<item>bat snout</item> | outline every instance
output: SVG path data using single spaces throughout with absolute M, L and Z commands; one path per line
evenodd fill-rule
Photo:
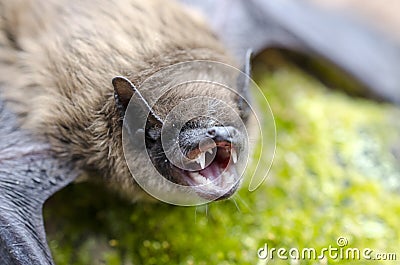
M 206 134 L 205 136 L 212 139 L 216 142 L 224 142 L 233 143 L 237 142 L 235 138 L 239 137 L 239 133 L 237 129 L 231 126 L 224 127 L 222 126 L 215 126 L 208 129 L 207 128 Z

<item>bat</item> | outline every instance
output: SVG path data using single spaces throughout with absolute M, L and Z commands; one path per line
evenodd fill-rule
M 318 9 L 303 2 L 285 1 L 274 3 L 270 1 L 182 1 L 204 12 L 206 19 L 225 46 L 221 45 L 209 29 L 173 3 L 166 14 L 159 14 L 151 4 L 140 4 L 132 0 L 134 12 L 124 6 L 124 0 L 108 4 L 109 15 L 93 10 L 95 15 L 81 18 L 72 12 L 69 18 L 76 19 L 81 23 L 54 23 L 54 28 L 47 24 L 63 18 L 54 15 L 50 7 L 58 3 L 52 2 L 42 9 L 34 5 L 19 17 L 10 17 L 14 12 L 1 14 L 2 39 L 0 47 L 2 96 L 19 115 L 13 115 L 1 104 L 3 138 L 0 142 L 3 170 L 0 176 L 0 264 L 53 264 L 46 241 L 41 212 L 42 205 L 48 197 L 75 179 L 82 169 L 95 168 L 107 176 L 115 176 L 111 187 L 129 196 L 141 196 L 139 187 L 133 185 L 121 151 L 122 118 L 131 111 L 136 115 L 145 113 L 147 118 L 144 128 L 127 127 L 127 135 L 134 139 L 137 135 L 144 139 L 154 165 L 170 181 L 190 186 L 190 181 L 204 181 L 202 174 L 184 173 L 162 162 L 166 158 L 160 144 L 160 132 L 166 121 L 166 115 L 180 98 L 213 92 L 204 87 L 187 86 L 183 95 L 168 91 L 166 98 L 158 104 L 151 104 L 152 92 L 138 87 L 149 76 L 162 67 L 188 60 L 215 60 L 236 65 L 226 50 L 234 54 L 240 63 L 251 48 L 255 54 L 269 47 L 282 49 L 286 54 L 292 52 L 324 58 L 352 76 L 362 84 L 362 94 L 381 100 L 399 103 L 399 49 L 384 39 L 375 38 L 374 33 L 352 21 Z M 231 125 L 224 130 L 210 119 L 188 122 L 180 137 L 186 153 L 195 163 L 190 164 L 199 172 L 206 169 L 203 154 L 209 150 L 217 156 L 217 165 L 229 166 L 238 154 L 232 155 L 232 142 L 239 148 L 243 137 L 235 126 Z M 217 186 L 196 190 L 197 194 L 211 200 L 228 197 L 234 193 L 238 185 L 234 185 L 222 190 Z M 44 81 L 33 76 L 26 78 L 20 64 L 15 64 L 14 53 L 32 53 L 22 65 L 46 73 Z M 27 87 L 42 95 L 34 102 L 38 108 L 31 109 L 14 94 Z M 242 100 L 233 93 L 226 97 L 213 93 L 214 97 L 228 101 L 245 121 L 247 109 Z M 157 42 L 150 38 L 160 30 L 157 20 L 145 23 L 149 13 L 171 26 Z M 217 145 L 201 150 L 197 147 L 202 140 L 215 137 Z M 93 22 L 99 29 L 118 25 L 112 31 L 114 39 L 93 29 Z M 246 83 L 234 78 L 233 82 L 239 94 L 246 95 Z M 18 2 L 14 5 L 0 0 L 0 10 L 18 10 Z M 57 6 L 67 13 L 75 9 L 60 0 Z M 56 50 L 60 42 L 53 42 L 52 36 L 63 39 L 64 50 Z M 68 101 L 62 101 L 60 97 L 49 103 L 49 96 L 67 96 Z M 46 119 L 40 123 L 32 117 L 43 113 Z M 57 87 L 59 94 L 46 90 L 42 86 Z M 38 46 L 34 43 L 40 30 L 44 31 Z M 91 37 L 105 45 L 90 46 Z M 78 92 L 72 88 L 83 84 L 88 85 Z M 38 138 L 36 132 L 44 129 L 46 135 Z M 136 102 L 137 109 L 128 107 L 130 101 Z M 82 11 L 89 7 L 82 3 L 77 5 Z M 85 107 L 86 101 L 90 103 L 92 113 Z M 187 19 L 184 24 L 178 19 L 182 15 Z M 79 95 L 77 104 L 72 100 L 75 95 Z M 223 108 L 217 107 L 218 112 L 226 113 Z M 85 99 L 85 104 L 79 105 L 80 99 Z M 128 42 L 133 48 L 125 50 Z M 188 52 L 189 47 L 200 49 Z M 143 41 L 149 41 L 148 46 L 143 46 Z M 222 76 L 217 72 L 208 75 Z M 99 97 L 108 99 L 105 104 Z M 140 175 L 148 174 L 137 169 Z M 223 118 L 231 120 L 227 113 Z M 199 32 L 199 39 L 193 30 Z M 49 59 L 43 64 L 43 58 Z
M 50 196 L 65 186 L 77 176 L 79 171 L 69 162 L 63 163 L 52 155 L 48 144 L 37 140 L 27 132 L 18 127 L 16 116 L 6 109 L 4 102 L 0 100 L 0 120 L 1 124 L 0 159 L 2 168 L 0 176 L 0 264 L 52 264 L 50 252 L 47 246 L 42 215 L 42 207 L 45 200 Z

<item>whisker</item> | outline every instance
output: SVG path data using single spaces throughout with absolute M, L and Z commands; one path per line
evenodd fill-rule
M 195 209 L 195 216 L 194 221 L 196 225 L 197 223 L 197 213 L 198 207 L 196 204 Z
M 235 199 L 235 197 L 234 199 L 233 197 L 229 200 L 233 202 L 236 207 L 236 208 L 240 214 L 241 212 L 241 211 Z
M 239 194 L 236 194 L 235 197 L 236 198 L 240 201 L 241 205 L 242 203 L 246 209 L 250 212 L 252 212 L 252 210 L 249 206 L 245 201 Z

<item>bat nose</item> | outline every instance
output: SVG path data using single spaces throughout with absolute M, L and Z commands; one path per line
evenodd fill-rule
M 215 127 L 208 128 L 206 134 L 206 136 L 218 142 L 224 141 L 232 143 L 235 142 L 235 138 L 239 135 L 237 129 L 231 126 L 225 126 L 227 127 L 219 126 L 213 126 Z

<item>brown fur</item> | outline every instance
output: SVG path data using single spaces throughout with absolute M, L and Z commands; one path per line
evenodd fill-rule
M 75 160 L 82 168 L 99 172 L 109 180 L 111 184 L 126 193 L 138 197 L 139 191 L 136 187 L 125 163 L 122 152 L 120 119 L 113 97 L 112 78 L 119 75 L 126 76 L 137 86 L 150 75 L 161 68 L 178 62 L 202 59 L 218 61 L 234 64 L 214 35 L 197 15 L 183 8 L 173 1 L 157 0 L 120 0 L 116 1 L 92 0 L 71 1 L 67 0 L 13 0 L 0 0 L 0 82 L 3 89 L 2 96 L 7 98 L 14 109 L 20 114 L 23 125 L 49 140 L 59 158 Z M 215 97 L 233 100 L 232 96 L 223 91 L 211 91 L 203 88 L 192 91 L 188 89 L 179 95 L 171 95 L 172 98 L 198 93 L 211 94 Z M 154 111 L 164 114 L 169 109 L 160 107 Z

